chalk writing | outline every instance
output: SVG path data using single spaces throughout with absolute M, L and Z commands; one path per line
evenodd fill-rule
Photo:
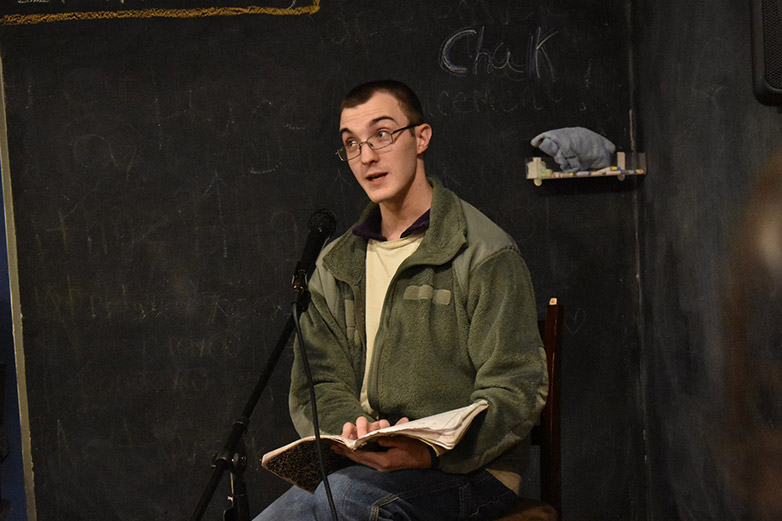
M 151 388 L 153 383 L 145 373 L 138 373 L 134 371 L 127 374 L 116 372 L 104 373 L 105 367 L 89 367 L 79 374 L 79 379 L 78 383 L 82 405 L 81 412 L 88 413 L 101 397 L 109 395 L 124 396 L 136 396 L 142 391 Z M 157 386 L 161 391 L 163 386 Z
M 519 109 L 541 111 L 545 106 L 541 100 L 541 94 L 536 92 L 531 86 L 511 89 L 499 89 L 494 86 L 485 85 L 481 90 L 463 91 L 442 91 L 438 94 L 434 103 L 434 108 L 440 115 L 447 116 L 459 114 L 499 112 L 511 113 Z
M 209 335 L 207 338 L 200 338 L 196 339 L 185 337 L 178 337 L 170 336 L 168 339 L 168 349 L 172 359 L 180 359 L 181 357 L 200 358 L 212 358 L 217 357 L 222 358 L 225 356 L 232 358 L 237 358 L 239 354 L 237 350 L 243 340 L 240 332 L 231 330 L 219 331 Z
M 205 368 L 196 368 L 188 368 L 177 372 L 174 376 L 172 383 L 174 392 L 185 398 L 199 399 L 203 397 L 204 393 L 209 389 L 217 376 L 209 373 Z
M 555 78 L 553 65 L 545 46 L 558 32 L 544 33 L 540 28 L 530 36 L 526 52 L 526 62 L 521 62 L 515 58 L 509 46 L 501 40 L 490 49 L 484 45 L 485 27 L 478 29 L 468 27 L 456 31 L 447 37 L 441 46 L 439 54 L 439 63 L 441 68 L 450 74 L 463 77 L 471 75 L 478 76 L 482 73 L 499 76 L 514 81 L 522 81 L 528 78 L 542 79 L 547 71 L 553 81 Z M 468 45 L 474 43 L 472 50 L 460 53 L 461 60 L 454 58 L 456 45 Z

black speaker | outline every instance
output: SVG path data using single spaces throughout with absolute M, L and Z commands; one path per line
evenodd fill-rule
M 761 103 L 769 105 L 782 106 L 782 0 L 751 0 L 752 32 L 752 51 L 754 94 Z

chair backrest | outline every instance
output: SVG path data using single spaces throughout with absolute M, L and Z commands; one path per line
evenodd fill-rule
M 546 354 L 549 380 L 548 397 L 546 404 L 542 410 L 539 423 L 533 427 L 530 437 L 531 444 L 540 446 L 540 484 L 541 502 L 520 496 L 507 513 L 494 521 L 562 521 L 561 496 L 561 451 L 560 418 L 560 388 L 562 329 L 564 314 L 563 306 L 559 305 L 556 298 L 551 298 L 547 307 L 545 319 L 538 322 Z
M 561 370 L 562 329 L 564 317 L 563 306 L 558 303 L 556 298 L 551 298 L 547 307 L 545 319 L 539 321 L 539 325 L 547 359 L 549 383 L 549 392 L 546 404 L 542 411 L 539 424 L 534 427 L 531 436 L 531 443 L 540 447 L 540 462 L 541 500 L 550 505 L 557 511 L 559 521 L 562 521 L 561 496 L 561 427 L 560 404 Z

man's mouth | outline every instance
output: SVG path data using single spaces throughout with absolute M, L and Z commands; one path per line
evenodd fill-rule
M 378 173 L 374 174 L 371 174 L 367 176 L 367 180 L 370 182 L 376 181 L 376 180 L 381 178 L 388 174 L 385 173 Z

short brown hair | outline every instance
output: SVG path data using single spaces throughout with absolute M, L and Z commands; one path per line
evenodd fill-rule
M 396 98 L 399 102 L 402 110 L 409 120 L 409 124 L 418 125 L 424 122 L 423 110 L 420 102 L 417 96 L 413 90 L 405 84 L 396 80 L 376 80 L 359 85 L 350 90 L 343 100 L 341 106 L 341 111 L 346 109 L 355 107 L 366 102 L 375 94 L 379 92 L 384 92 L 389 94 Z

